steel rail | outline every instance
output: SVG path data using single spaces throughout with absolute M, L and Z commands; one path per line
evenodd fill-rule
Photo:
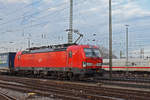
M 18 99 L 14 97 L 9 95 L 6 93 L 4 93 L 0 91 L 0 99 L 3 100 L 16 100 Z
M 34 83 L 31 85 L 31 84 L 26 86 L 13 84 L 7 83 L 2 82 L 1 84 L 0 82 L 0 87 L 5 88 L 11 89 L 14 90 L 26 92 L 30 92 L 37 93 L 39 95 L 44 96 L 48 96 L 48 97 L 52 95 L 53 97 L 58 98 L 62 98 L 66 100 L 76 100 L 93 98 L 94 100 L 97 99 L 103 100 L 107 99 L 110 100 L 114 100 L 114 99 L 108 96 L 104 96 L 89 94 L 83 94 L 79 91 L 73 92 L 75 90 L 63 89 L 59 88 L 55 87 L 56 88 L 52 87 L 47 88 L 49 87 L 47 87 L 45 88 L 40 85 L 41 86 L 33 85 Z
M 6 78 L 2 78 L 6 81 L 12 81 L 14 82 L 23 84 L 27 87 L 34 90 L 46 91 L 61 94 L 63 94 L 62 90 L 63 91 L 66 91 L 63 93 L 67 92 L 65 93 L 71 96 L 75 96 L 74 95 L 78 96 L 82 98 L 86 98 L 91 97 L 93 98 L 104 97 L 108 99 L 109 98 L 114 99 L 122 99 L 120 98 L 129 99 L 139 99 L 141 100 L 149 98 L 150 94 L 150 92 L 146 91 L 131 90 L 127 89 L 123 89 L 109 88 L 98 86 L 92 86 L 86 85 L 82 83 L 82 84 L 75 82 L 69 82 L 69 83 L 62 81 L 47 80 L 43 80 L 43 81 L 39 79 L 23 78 L 19 78 L 15 77 L 11 78 L 9 76 L 9 79 L 5 77 Z

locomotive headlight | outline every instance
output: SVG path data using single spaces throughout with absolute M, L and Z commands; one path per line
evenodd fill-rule
M 97 63 L 96 66 L 102 66 L 102 63 Z
M 87 66 L 86 62 L 83 62 L 83 67 L 86 67 Z

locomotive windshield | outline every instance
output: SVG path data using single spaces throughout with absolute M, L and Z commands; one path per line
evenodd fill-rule
M 99 49 L 95 48 L 84 48 L 85 56 L 88 57 L 101 57 L 101 55 Z

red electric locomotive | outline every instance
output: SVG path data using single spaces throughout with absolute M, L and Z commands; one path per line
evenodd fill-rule
M 96 74 L 97 75 L 101 75 L 102 60 L 100 52 L 98 48 L 99 47 L 87 45 L 68 44 L 63 44 L 61 45 L 54 45 L 45 47 L 35 48 L 31 48 L 26 51 L 19 52 L 16 54 L 15 61 L 15 68 L 14 68 L 16 72 L 30 72 L 35 75 L 53 75 L 57 76 L 66 77 L 66 76 L 71 78 L 74 76 L 92 76 Z

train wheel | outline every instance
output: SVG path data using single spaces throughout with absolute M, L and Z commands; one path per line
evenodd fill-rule
M 72 80 L 73 78 L 73 73 L 72 72 L 68 72 L 67 75 L 69 80 Z

